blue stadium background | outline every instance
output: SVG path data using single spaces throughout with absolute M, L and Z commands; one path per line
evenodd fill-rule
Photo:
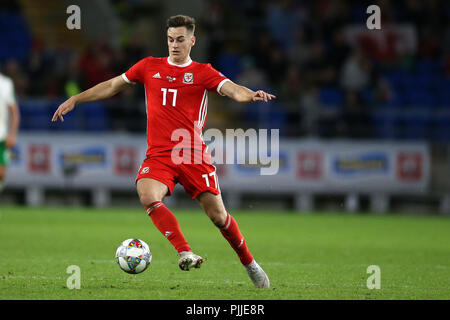
M 254 104 L 244 108 L 218 98 L 210 114 L 210 126 L 222 128 L 231 127 L 280 128 L 281 136 L 294 137 L 314 136 L 324 138 L 360 138 L 410 140 L 425 140 L 433 142 L 448 142 L 450 137 L 450 34 L 448 26 L 450 7 L 449 1 L 375 1 L 382 11 L 382 27 L 406 25 L 415 40 L 414 49 L 406 52 L 396 51 L 396 39 L 389 39 L 390 49 L 382 52 L 367 39 L 359 39 L 356 45 L 349 43 L 345 28 L 365 25 L 368 16 L 366 9 L 370 2 L 359 1 L 196 1 L 202 4 L 193 12 L 198 20 L 197 35 L 199 44 L 192 53 L 193 59 L 208 62 L 233 80 L 253 88 L 263 88 L 278 95 L 277 102 L 269 105 Z M 61 101 L 70 95 L 123 72 L 143 56 L 165 56 L 164 21 L 171 9 L 160 1 L 109 1 L 109 9 L 119 22 L 118 34 L 92 37 L 88 27 L 82 25 L 82 30 L 62 31 L 62 38 L 38 30 L 65 29 L 65 1 L 56 1 L 60 7 L 45 0 L 29 9 L 31 1 L 2 1 L 0 7 L 0 69 L 15 81 L 22 117 L 21 130 L 69 131 L 74 130 L 143 132 L 145 128 L 142 88 L 136 87 L 109 101 L 89 104 L 77 110 L 63 125 L 50 123 L 49 118 Z M 41 23 L 51 24 L 47 29 L 33 21 L 41 13 Z M 146 33 L 139 30 L 148 25 L 153 27 Z M 50 19 L 43 19 L 50 10 L 54 11 Z

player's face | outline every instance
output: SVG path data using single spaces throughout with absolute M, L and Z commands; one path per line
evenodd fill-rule
M 171 61 L 182 64 L 188 59 L 192 47 L 195 43 L 195 36 L 187 31 L 186 27 L 178 27 L 174 28 L 168 28 L 167 33 L 169 54 Z

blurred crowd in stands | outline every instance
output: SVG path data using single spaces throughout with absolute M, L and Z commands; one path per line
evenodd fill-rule
M 192 50 L 192 59 L 197 60 L 196 54 L 203 47 L 202 62 L 209 62 L 232 80 L 253 89 L 264 89 L 278 96 L 276 101 L 268 105 L 258 103 L 242 106 L 222 98 L 212 99 L 209 119 L 218 127 L 279 128 L 281 135 L 301 137 L 449 139 L 450 99 L 450 2 L 445 0 L 353 1 L 331 0 L 304 1 L 286 0 L 222 0 L 218 1 L 206 1 L 203 14 L 197 17 L 197 38 L 202 44 Z M 142 58 L 149 55 L 165 55 L 164 36 L 154 37 L 154 44 L 149 45 L 147 39 L 129 35 L 117 48 L 102 40 L 94 41 L 82 52 L 76 52 L 62 46 L 49 48 L 35 38 L 31 43 L 29 52 L 24 59 L 5 59 L 1 60 L 2 72 L 13 78 L 19 100 L 34 98 L 62 99 L 122 73 Z M 107 117 L 101 129 L 144 132 L 146 126 L 143 88 L 138 86 L 130 88 L 115 98 L 105 102 L 106 108 L 99 117 Z M 139 20 L 132 14 L 143 1 L 114 0 L 114 4 L 123 24 L 130 30 Z M 366 28 L 367 8 L 373 2 L 381 8 L 381 30 L 370 30 Z M 157 23 L 144 16 L 148 23 Z M 165 20 L 153 20 L 161 24 Z

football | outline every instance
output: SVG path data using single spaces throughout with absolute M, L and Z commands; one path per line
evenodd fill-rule
M 137 274 L 145 271 L 150 264 L 152 259 L 151 251 L 149 245 L 145 242 L 139 239 L 127 239 L 120 244 L 116 251 L 116 260 L 120 268 L 124 271 L 131 274 Z

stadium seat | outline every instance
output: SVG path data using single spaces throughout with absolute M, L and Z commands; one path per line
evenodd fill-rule
M 244 119 L 247 127 L 253 128 L 270 129 L 280 129 L 280 134 L 283 133 L 287 125 L 287 114 L 284 108 L 280 104 L 273 102 L 270 105 L 263 102 L 256 102 L 248 105 L 244 113 Z
M 351 15 L 353 22 L 358 23 L 365 23 L 367 19 L 367 11 L 366 13 L 367 7 L 364 6 L 360 4 L 353 4 L 351 8 Z
M 384 77 L 389 84 L 391 88 L 393 88 L 396 90 L 403 90 L 405 86 L 405 82 L 407 81 L 408 76 L 409 75 L 404 72 L 400 70 L 393 70 L 395 71 L 391 71 L 384 73 Z
M 437 105 L 441 107 L 444 107 L 449 108 L 450 106 L 450 78 L 446 77 L 438 77 L 436 80 L 436 95 Z
M 16 60 L 20 60 L 27 57 L 28 54 L 31 47 L 31 36 L 26 22 L 22 15 L 12 12 L 5 11 L 0 13 L 0 39 L 2 39 L 2 44 L 0 47 L 0 61 L 5 61 L 12 58 Z
M 425 89 L 431 89 L 434 87 L 436 74 L 426 73 L 415 73 L 399 70 L 384 73 L 384 77 L 391 87 L 397 90 L 409 91 L 413 91 Z
M 21 116 L 20 127 L 21 131 L 34 130 L 42 131 L 53 130 L 76 130 L 76 109 L 68 116 L 65 117 L 64 123 L 58 122 L 51 122 L 51 118 L 53 114 L 60 102 L 60 101 L 41 99 L 22 99 L 18 101 Z
M 287 115 L 285 110 L 282 105 L 278 104 L 274 104 L 273 107 L 270 108 L 267 121 L 268 123 L 266 128 L 269 129 L 279 129 L 280 131 L 280 135 L 284 135 L 284 133 L 286 129 L 287 119 Z
M 363 102 L 367 105 L 371 105 L 374 101 L 374 92 L 370 89 L 366 89 L 362 91 L 361 91 L 360 95 Z
M 417 62 L 417 73 L 423 75 L 434 75 L 439 74 L 442 69 L 442 65 L 440 61 L 436 60 L 426 59 L 424 59 Z
M 412 81 L 411 90 L 422 89 L 426 89 L 428 90 L 433 88 L 434 84 L 434 75 L 430 74 L 419 74 L 412 77 Z
M 425 140 L 431 137 L 430 131 L 432 123 L 431 113 L 423 110 L 411 110 L 410 112 L 406 113 L 402 116 L 401 138 L 409 140 Z
M 80 109 L 81 111 L 82 126 L 84 130 L 91 131 L 104 131 L 109 129 L 109 121 L 107 111 L 105 105 L 101 102 L 91 102 L 83 105 L 83 108 Z
M 336 88 L 322 88 L 319 92 L 319 102 L 327 108 L 337 108 L 341 106 L 344 102 L 344 97 L 343 93 L 340 89 Z
M 450 141 L 450 115 L 448 112 L 445 114 L 438 114 L 436 115 L 432 124 L 433 131 L 432 133 L 432 137 L 434 141 L 449 143 L 447 142 Z
M 223 53 L 219 56 L 218 61 L 219 70 L 229 78 L 234 81 L 240 73 L 242 69 L 241 65 L 241 61 L 239 56 L 235 54 L 224 52 L 226 53 Z
M 450 86 L 450 76 L 436 76 L 435 79 L 435 87 L 439 90 L 449 90 Z
M 450 91 L 446 90 L 442 91 L 439 91 L 437 94 L 436 101 L 437 99 L 437 105 L 441 106 L 439 107 L 450 108 Z
M 49 104 L 46 100 L 38 99 L 32 99 L 28 100 L 21 100 L 18 102 L 20 110 L 21 118 L 21 130 L 47 130 L 51 118 L 50 113 L 51 112 Z
M 416 90 L 409 90 L 405 97 L 406 97 L 406 104 L 410 106 L 426 108 L 431 108 L 435 106 L 436 102 L 435 96 L 429 91 L 429 90 L 416 88 Z
M 406 102 L 406 96 L 403 90 L 392 90 L 392 93 L 388 100 L 379 106 L 382 108 L 393 109 L 399 109 L 403 108 Z
M 398 132 L 400 121 L 399 112 L 394 110 L 390 110 L 386 107 L 382 107 L 375 110 L 374 109 L 371 113 L 372 122 L 374 130 L 374 136 L 379 139 L 390 140 L 395 139 L 399 137 Z

